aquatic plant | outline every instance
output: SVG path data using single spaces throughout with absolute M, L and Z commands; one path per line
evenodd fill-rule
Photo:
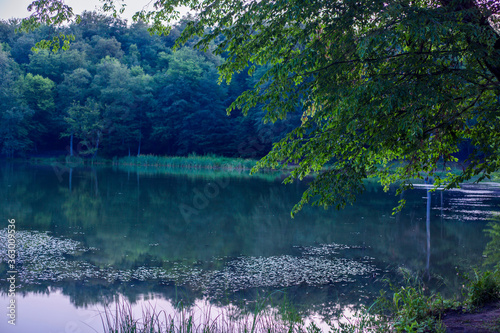
M 52 236 L 45 232 L 19 230 L 16 235 L 18 247 L 19 279 L 21 283 L 39 283 L 43 281 L 86 280 L 97 279 L 111 283 L 119 281 L 152 281 L 174 282 L 178 285 L 188 285 L 207 296 L 218 297 L 227 292 L 235 292 L 251 288 L 281 288 L 304 284 L 316 286 L 342 282 L 354 282 L 356 276 L 364 276 L 375 273 L 377 269 L 371 263 L 371 258 L 365 258 L 359 261 L 333 256 L 336 250 L 349 248 L 344 245 L 332 244 L 301 248 L 302 255 L 294 256 L 288 255 L 261 257 L 243 256 L 231 259 L 213 258 L 217 262 L 225 262 L 224 266 L 215 270 L 206 270 L 191 266 L 181 262 L 175 262 L 169 267 L 142 266 L 132 269 L 118 269 L 111 266 L 100 267 L 76 257 L 76 254 L 100 250 L 85 247 L 75 240 Z M 0 260 L 7 263 L 6 250 L 7 229 L 0 229 Z
M 69 164 L 74 164 L 78 161 L 78 164 L 107 165 L 111 164 L 116 165 L 152 167 L 184 168 L 203 169 L 226 170 L 250 170 L 255 164 L 257 160 L 219 156 L 211 154 L 205 155 L 201 155 L 191 154 L 187 156 L 160 156 L 147 154 L 149 155 L 129 156 L 119 158 L 107 159 L 98 157 L 90 159 L 85 159 L 78 157 L 68 158 L 67 156 L 51 157 L 34 157 L 29 160 L 35 164 L 50 164 L 54 163 Z
M 250 170 L 255 165 L 256 161 L 251 159 L 231 158 L 212 155 L 208 155 L 200 156 L 192 154 L 184 157 L 176 156 L 166 156 L 146 155 L 132 156 L 120 158 L 115 161 L 114 164 L 145 166 L 161 166 L 166 167 L 189 168 L 216 169 L 232 170 L 233 169 L 243 169 Z
M 196 333 L 240 332 L 249 333 L 265 332 L 270 333 L 286 332 L 293 333 L 321 333 L 320 327 L 313 323 L 305 324 L 301 317 L 294 315 L 293 308 L 286 302 L 279 308 L 273 308 L 266 305 L 266 299 L 260 300 L 261 305 L 252 313 L 233 312 L 233 308 L 229 307 L 222 311 L 212 311 L 211 305 L 203 312 L 196 309 L 184 307 L 182 303 L 177 304 L 175 311 L 170 313 L 151 304 L 142 307 L 142 313 L 139 319 L 135 317 L 130 303 L 120 298 L 111 306 L 106 307 L 100 314 L 104 332 L 109 333 Z

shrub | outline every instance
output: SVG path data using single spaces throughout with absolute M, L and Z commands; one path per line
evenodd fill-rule
M 500 271 L 498 270 L 492 271 L 479 272 L 478 270 L 474 270 L 472 274 L 464 276 L 467 282 L 465 289 L 465 294 L 466 298 L 465 305 L 469 310 L 481 307 L 491 302 L 500 300 Z

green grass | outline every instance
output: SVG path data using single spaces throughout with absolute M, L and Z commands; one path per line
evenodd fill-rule
M 243 169 L 249 170 L 255 165 L 256 161 L 251 159 L 231 158 L 212 155 L 199 156 L 197 155 L 190 155 L 186 157 L 180 157 L 176 156 L 170 157 L 166 156 L 144 155 L 137 156 L 125 157 L 113 160 L 113 164 L 162 167 L 177 168 L 191 168 L 214 169 L 222 169 L 226 170 Z
M 440 319 L 441 314 L 450 306 L 450 303 L 444 301 L 440 294 L 426 295 L 423 287 L 419 284 L 411 284 L 395 289 L 392 298 L 388 298 L 383 291 L 373 306 L 373 311 L 378 321 L 375 326 L 381 331 L 402 332 L 437 332 L 444 333 L 445 330 Z
M 210 307 L 205 313 L 197 313 L 191 309 L 184 308 L 181 304 L 177 304 L 175 313 L 168 313 L 151 305 L 143 307 L 140 319 L 134 317 L 132 307 L 128 302 L 121 300 L 112 308 L 106 308 L 101 314 L 101 321 L 105 333 L 199 333 L 237 332 L 252 333 L 262 332 L 273 333 L 284 332 L 297 333 L 321 333 L 320 329 L 313 324 L 306 326 L 300 317 L 288 306 L 280 311 L 267 306 L 257 306 L 253 313 L 242 314 L 237 310 L 229 308 L 212 316 Z
M 224 157 L 212 155 L 207 155 L 201 156 L 192 154 L 188 156 L 167 156 L 145 155 L 108 159 L 101 158 L 85 159 L 75 156 L 74 157 L 64 156 L 45 158 L 35 157 L 28 159 L 35 164 L 51 164 L 56 163 L 78 165 L 90 164 L 95 165 L 123 165 L 128 166 L 151 167 L 184 168 L 202 169 L 223 170 L 250 170 L 255 164 L 257 160 L 248 159 Z
M 491 271 L 483 271 L 473 270 L 471 274 L 461 276 L 465 281 L 463 296 L 464 300 L 460 302 L 456 300 L 444 300 L 440 294 L 426 294 L 425 288 L 417 281 L 408 277 L 405 285 L 398 288 L 393 288 L 393 297 L 388 297 L 384 291 L 372 307 L 362 315 L 373 327 L 367 331 L 382 332 L 386 331 L 395 332 L 446 332 L 440 317 L 444 312 L 451 309 L 461 309 L 465 312 L 478 310 L 485 305 L 500 301 L 500 270 Z M 347 332 L 359 332 L 354 330 L 347 330 Z
M 281 178 L 281 174 L 279 171 L 259 172 L 251 175 L 249 169 L 217 169 L 195 168 L 158 167 L 153 167 L 130 165 L 115 165 L 114 168 L 124 172 L 131 172 L 136 173 L 142 176 L 171 175 L 175 175 L 186 176 L 194 179 L 198 178 L 211 179 L 215 180 L 216 179 L 229 177 L 232 178 L 246 179 L 250 178 L 271 181 Z
M 119 170 L 127 172 L 136 172 L 140 175 L 150 175 L 152 176 L 161 174 L 189 176 L 195 178 L 200 177 L 214 179 L 226 177 L 248 178 L 252 177 L 269 181 L 273 181 L 278 178 L 282 178 L 283 171 L 267 170 L 262 170 L 250 176 L 250 170 L 255 164 L 257 160 L 223 157 L 212 155 L 201 156 L 193 155 L 185 157 L 166 157 L 150 155 L 142 155 L 119 158 L 115 158 L 111 160 L 99 158 L 91 159 L 85 159 L 75 156 L 73 157 L 65 156 L 46 158 L 31 158 L 30 162 L 34 164 L 46 165 L 50 165 L 58 167 L 78 167 L 86 165 L 99 166 L 111 166 Z

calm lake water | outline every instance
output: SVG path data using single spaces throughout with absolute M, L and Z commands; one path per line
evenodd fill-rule
M 292 220 L 289 212 L 306 188 L 305 182 L 282 186 L 282 176 L 270 174 L 249 177 L 245 172 L 128 170 L 123 168 L 79 168 L 69 169 L 2 162 L 0 169 L 0 309 L 0 332 L 94 332 L 102 330 L 99 310 L 119 296 L 133 304 L 155 303 L 158 308 L 169 312 L 182 306 L 200 311 L 211 309 L 214 313 L 227 308 L 249 311 L 263 300 L 274 306 L 288 302 L 303 316 L 320 320 L 329 320 L 371 302 L 385 286 L 383 279 L 401 280 L 403 270 L 420 275 L 430 288 L 449 296 L 460 289 L 462 282 L 455 271 L 481 264 L 485 247 L 489 239 L 483 231 L 500 205 L 500 188 L 497 184 L 465 185 L 459 190 L 429 193 L 424 185 L 404 193 L 406 208 L 397 215 L 390 214 L 400 198 L 393 189 L 386 193 L 376 184 L 366 183 L 367 190 L 354 205 L 340 211 L 307 207 Z M 15 219 L 16 237 L 16 326 L 9 325 L 7 317 L 9 298 L 7 243 L 9 219 Z

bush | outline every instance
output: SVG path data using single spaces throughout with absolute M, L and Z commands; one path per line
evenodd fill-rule
M 467 282 L 465 289 L 465 294 L 466 298 L 465 305 L 469 310 L 484 306 L 489 303 L 500 300 L 500 272 L 498 269 L 494 271 L 477 272 L 479 271 L 474 270 L 473 274 L 469 274 L 468 276 L 464 276 Z

